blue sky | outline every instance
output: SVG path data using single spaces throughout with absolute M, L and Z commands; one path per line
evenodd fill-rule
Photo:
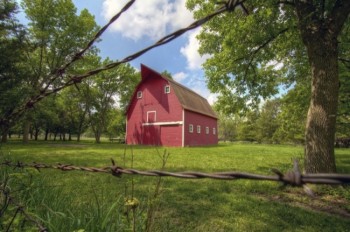
M 112 59 L 121 59 L 152 44 L 168 33 L 180 28 L 185 27 L 193 22 L 193 18 L 192 13 L 187 10 L 185 6 L 186 0 L 137 0 L 130 9 L 121 16 L 101 37 L 102 41 L 97 44 L 101 52 L 101 57 L 109 57 Z M 166 70 L 172 74 L 174 79 L 208 99 L 211 104 L 215 101 L 215 95 L 210 93 L 206 86 L 204 75 L 201 65 L 207 57 L 201 57 L 197 51 L 199 44 L 195 37 L 200 29 L 196 29 L 187 33 L 167 44 L 152 50 L 140 57 L 134 60 L 130 64 L 139 70 L 141 62 L 159 72 Z M 128 0 L 72 0 L 78 9 L 78 13 L 84 8 L 88 9 L 90 13 L 94 15 L 97 23 L 101 26 L 105 25 L 114 14 L 118 12 Z

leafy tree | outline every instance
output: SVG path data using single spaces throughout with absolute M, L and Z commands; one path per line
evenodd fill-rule
M 338 114 L 337 121 L 337 137 L 350 137 L 350 77 L 350 25 L 346 24 L 343 31 L 343 36 L 341 37 L 340 44 L 341 49 L 340 50 L 340 56 L 340 83 L 339 104 Z
M 173 79 L 172 74 L 166 70 L 165 69 L 162 73 L 161 71 L 161 75 L 166 77 L 170 79 Z
M 117 107 L 117 99 L 122 110 L 124 110 L 138 81 L 136 70 L 128 64 L 124 64 L 115 69 L 106 71 L 97 75 L 94 80 L 90 80 L 88 98 L 91 103 L 91 106 L 88 111 L 92 130 L 95 136 L 96 142 L 99 143 L 102 133 L 106 131 L 107 127 L 110 123 L 112 112 L 111 114 L 112 109 Z M 107 64 L 111 61 L 107 59 L 102 64 Z
M 240 122 L 237 130 L 238 132 L 237 139 L 243 141 L 249 141 L 251 142 L 256 141 L 258 140 L 257 133 L 257 128 L 256 121 L 258 120 L 259 116 L 259 111 L 257 110 L 249 110 L 251 111 L 247 111 L 246 116 L 242 118 L 241 122 Z
M 26 77 L 23 65 L 24 57 L 23 55 L 27 49 L 24 44 L 25 30 L 17 21 L 15 17 L 18 7 L 16 1 L 10 0 L 0 2 L 0 130 L 2 138 L 2 142 L 6 142 L 8 133 L 10 128 L 10 124 L 2 120 L 4 118 L 11 114 L 17 104 L 23 100 L 23 95 L 24 97 L 26 92 L 26 87 L 24 84 Z
M 26 54 L 30 69 L 26 71 L 30 79 L 28 85 L 31 89 L 31 95 L 36 94 L 45 89 L 51 88 L 65 79 L 66 75 L 62 74 L 60 78 L 52 79 L 51 75 L 57 71 L 72 55 L 86 46 L 98 29 L 93 16 L 86 10 L 81 11 L 77 16 L 77 10 L 71 0 L 23 0 L 21 5 L 29 21 L 28 25 L 29 33 L 29 44 L 31 51 Z M 66 71 L 72 71 L 72 68 Z
M 266 98 L 277 93 L 279 85 L 297 83 L 299 78 L 305 78 L 305 67 L 307 67 L 311 77 L 311 97 L 306 121 L 305 142 L 305 166 L 306 172 L 335 172 L 334 141 L 339 89 L 339 75 L 338 59 L 342 48 L 338 42 L 343 39 L 342 29 L 348 27 L 349 22 L 348 17 L 350 10 L 350 1 L 345 0 L 327 1 L 322 0 L 292 1 L 260 1 L 252 0 L 244 2 L 244 9 L 248 9 L 249 15 L 245 16 L 244 11 L 238 10 L 232 13 L 217 17 L 204 26 L 199 38 L 201 43 L 200 52 L 213 54 L 204 65 L 210 91 L 220 93 L 219 102 L 223 105 L 231 105 L 230 110 L 239 110 L 249 103 L 257 106 L 260 97 Z M 201 17 L 214 9 L 216 1 L 187 0 L 189 9 L 195 10 L 195 17 Z
M 223 113 L 219 110 L 216 109 L 217 105 L 214 105 L 214 108 L 217 113 L 218 117 L 218 134 L 219 140 L 226 142 L 227 141 L 234 141 L 237 137 L 237 130 L 240 120 L 239 116 L 230 114 L 228 115 Z
M 107 127 L 107 132 L 110 138 L 117 137 L 123 138 L 125 137 L 126 129 L 126 119 L 123 111 L 119 109 L 112 109 L 110 112 L 111 115 L 110 116 L 111 119 Z
M 257 140 L 260 142 L 275 143 L 279 142 L 279 138 L 278 137 L 274 137 L 274 135 L 279 126 L 279 123 L 277 119 L 280 112 L 280 100 L 278 99 L 272 99 L 274 100 L 270 100 L 266 101 L 261 110 L 260 109 L 259 117 L 256 121 L 256 126 Z

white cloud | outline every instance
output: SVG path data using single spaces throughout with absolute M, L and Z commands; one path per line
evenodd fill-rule
M 196 30 L 188 34 L 188 41 L 186 45 L 180 49 L 181 54 L 186 57 L 187 61 L 187 68 L 191 70 L 201 69 L 202 64 L 206 61 L 205 60 L 209 58 L 211 56 L 207 55 L 202 56 L 198 53 L 199 45 L 200 47 L 199 42 L 196 37 L 200 32 L 200 29 L 196 29 Z
M 272 66 L 273 66 L 274 71 L 275 70 L 279 70 L 283 68 L 284 64 L 281 62 L 275 61 L 277 60 L 271 60 L 273 61 L 269 61 L 266 65 L 267 67 Z
M 217 100 L 218 95 L 216 94 L 211 93 L 207 98 L 208 101 L 210 105 L 213 105 Z
M 130 38 L 136 41 L 144 37 L 148 37 L 154 40 L 160 39 L 162 37 L 169 31 L 166 30 L 174 30 L 189 25 L 193 20 L 192 13 L 187 10 L 185 6 L 186 0 L 181 0 L 172 2 L 169 0 L 138 0 L 114 23 L 110 27 L 112 31 L 120 32 L 125 37 Z M 127 0 L 104 0 L 102 14 L 105 19 L 109 20 L 126 4 Z
M 177 72 L 179 73 L 175 73 L 173 76 L 173 77 L 175 81 L 180 82 L 184 80 L 188 77 L 188 74 L 187 74 L 183 72 Z

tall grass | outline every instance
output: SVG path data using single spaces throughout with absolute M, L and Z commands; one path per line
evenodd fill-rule
M 123 175 L 120 179 L 111 175 L 81 172 L 64 172 L 56 170 L 43 170 L 39 173 L 36 169 L 17 170 L 1 167 L 1 176 L 10 175 L 11 192 L 29 212 L 42 221 L 50 231 L 176 231 L 349 231 L 350 220 L 346 213 L 350 211 L 348 206 L 350 201 L 349 187 L 311 187 L 317 195 L 313 199 L 304 194 L 302 190 L 292 188 L 280 189 L 280 184 L 276 183 L 241 180 L 235 181 L 224 181 L 203 179 L 199 180 L 187 180 L 171 178 L 163 178 L 160 183 L 157 178 L 151 177 Z M 302 158 L 302 147 L 277 145 L 229 144 L 222 144 L 214 147 L 179 148 L 165 148 L 170 155 L 167 159 L 165 169 L 169 171 L 182 171 L 189 170 L 210 172 L 229 171 L 243 171 L 270 175 L 272 167 L 284 172 L 292 167 L 291 159 L 295 157 Z M 2 159 L 19 160 L 25 162 L 61 163 L 85 166 L 110 166 L 110 158 L 114 159 L 118 166 L 131 167 L 142 170 L 161 169 L 164 161 L 163 155 L 164 148 L 136 146 L 132 148 L 121 145 L 109 143 L 96 144 L 88 143 L 48 143 L 37 142 L 26 145 L 14 142 L 2 146 Z M 338 170 L 344 173 L 350 173 L 350 150 L 341 149 L 336 151 Z M 128 218 L 125 198 L 130 199 L 136 198 L 138 202 L 134 215 Z M 13 209 L 8 209 L 6 219 L 0 223 L 4 229 L 14 214 Z M 335 212 L 327 213 L 327 208 L 338 209 L 340 213 Z M 13 228 L 21 228 L 19 216 L 18 223 L 13 223 Z M 26 221 L 25 228 L 33 227 Z M 317 207 L 312 206 L 317 203 Z

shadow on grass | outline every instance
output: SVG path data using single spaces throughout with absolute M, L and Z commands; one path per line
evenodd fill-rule
M 236 182 L 228 181 L 187 181 L 168 183 L 171 191 L 166 191 L 163 196 L 167 209 L 172 209 L 163 213 L 163 218 L 177 218 L 172 223 L 172 231 L 347 231 L 350 222 L 347 220 L 312 211 L 296 206 L 291 206 L 282 202 L 273 202 L 267 199 L 262 199 L 253 195 L 258 191 L 267 194 L 272 194 L 277 190 L 277 186 L 270 185 L 270 184 L 247 181 L 240 181 Z

